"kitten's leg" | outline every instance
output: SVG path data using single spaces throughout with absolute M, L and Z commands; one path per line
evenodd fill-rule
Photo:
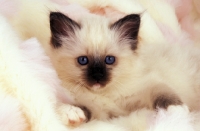
M 181 105 L 183 104 L 180 98 L 167 86 L 162 84 L 159 84 L 155 86 L 151 92 L 150 97 L 151 102 L 152 100 L 152 105 L 153 109 L 155 109 L 159 107 L 160 108 L 168 109 L 167 108 L 169 107 L 167 106 L 174 105 Z
M 57 110 L 61 118 L 62 122 L 64 122 L 65 125 L 70 126 L 76 126 L 82 124 L 82 123 L 87 121 L 87 119 L 85 115 L 85 113 L 81 108 L 68 104 L 63 105 L 59 106 L 58 110 Z
M 160 94 L 156 96 L 155 95 L 153 106 L 154 110 L 155 109 L 158 107 L 166 109 L 169 107 L 167 106 L 174 105 L 182 105 L 182 102 L 181 101 L 176 95 L 172 94 Z
M 151 83 L 151 85 L 146 87 L 135 95 L 135 94 L 131 96 L 126 97 L 125 100 L 120 103 L 121 106 L 126 108 L 125 109 L 125 110 L 134 111 L 138 109 L 140 109 L 145 107 L 149 109 L 153 109 L 162 108 L 166 109 L 171 105 L 181 105 L 183 104 L 181 100 L 178 95 L 175 94 L 169 87 L 164 84 L 153 84 L 153 87 Z

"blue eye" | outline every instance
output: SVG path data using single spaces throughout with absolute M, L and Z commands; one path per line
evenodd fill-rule
M 77 60 L 80 65 L 84 65 L 88 64 L 88 60 L 87 56 L 80 56 L 80 58 L 79 56 Z
M 105 61 L 105 63 L 110 65 L 114 63 L 115 61 L 115 57 L 113 56 L 106 56 Z

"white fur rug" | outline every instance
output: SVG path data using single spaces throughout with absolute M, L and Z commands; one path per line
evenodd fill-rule
M 191 113 L 189 112 L 187 107 L 185 106 L 170 106 L 167 111 L 161 109 L 157 111 L 159 112 L 153 112 L 146 109 L 139 110 L 135 112 L 134 112 L 127 117 L 122 117 L 111 120 L 107 122 L 103 122 L 95 121 L 83 125 L 77 129 L 77 131 L 81 130 L 82 131 L 87 131 L 88 129 L 92 131 L 94 130 L 97 131 L 103 131 L 101 130 L 108 131 L 199 131 L 200 127 L 199 114 Z
M 36 79 L 28 84 L 40 83 L 42 80 L 42 83 L 50 83 L 49 90 L 51 93 L 62 92 L 56 90 L 61 90 L 54 85 L 59 85 L 59 81 L 49 81 L 49 79 L 56 78 L 58 77 L 52 72 L 55 72 L 52 66 L 45 70 L 45 64 L 50 62 L 39 43 L 38 43 L 36 39 L 31 39 L 25 42 L 24 45 L 18 43 L 24 43 L 20 41 L 15 41 L 16 33 L 14 37 L 4 32 L 12 32 L 12 28 L 8 24 L 8 23 L 3 16 L 0 16 L 0 81 L 0 131 L 39 131 L 28 127 L 33 126 L 28 122 L 27 118 L 24 114 L 21 101 L 18 100 L 15 95 L 13 95 L 11 88 L 7 88 L 5 83 L 10 83 L 9 85 L 16 83 L 12 79 L 9 81 L 4 81 L 9 79 L 8 75 L 6 79 L 2 78 L 6 75 L 4 73 L 5 69 L 10 71 L 15 70 L 14 68 L 4 67 L 9 61 L 16 61 L 15 57 L 23 57 L 23 61 L 25 67 L 33 72 L 22 72 L 27 70 L 21 69 L 22 73 L 28 75 L 32 75 L 36 72 L 37 76 L 42 78 L 40 79 Z M 81 125 L 75 128 L 68 128 L 67 126 L 65 130 L 63 124 L 58 120 L 57 126 L 51 123 L 45 122 L 38 124 L 38 126 L 47 127 L 51 127 L 55 130 L 60 131 L 112 131 L 200 131 L 200 113 L 196 112 L 190 112 L 186 106 L 171 106 L 166 110 L 160 109 L 156 112 L 145 109 L 139 110 L 134 112 L 128 116 L 116 118 L 108 121 L 97 121 L 95 120 Z M 172 24 L 166 22 L 159 17 L 158 17 L 161 21 L 172 28 L 175 32 L 182 31 L 177 27 L 173 27 L 179 23 L 175 22 Z M 144 29 L 141 33 L 144 33 L 144 40 L 150 40 L 148 35 L 152 35 L 152 32 L 145 32 L 145 26 Z M 58 119 L 55 115 L 55 117 L 44 115 L 45 113 L 41 111 L 41 116 L 46 117 L 46 119 Z M 13 40 L 13 45 L 5 46 L 8 44 L 5 38 Z M 152 28 L 155 31 L 159 29 L 155 24 Z M 40 93 L 41 89 L 36 92 L 31 95 L 34 95 Z M 58 97 L 63 97 L 63 94 L 57 93 Z M 35 66 L 26 66 L 33 64 L 33 61 L 36 62 Z M 0 0 L 5 6 L 6 0 Z M 51 128 L 46 128 L 42 131 L 49 131 Z M 112 5 L 116 7 L 123 11 L 118 5 Z M 52 76 L 48 79 L 49 71 Z M 159 41 L 160 38 L 155 38 L 158 36 L 152 36 Z M 150 23 L 156 23 L 149 19 Z M 5 55 L 10 55 L 14 57 L 12 58 L 7 56 Z M 3 58 L 9 58 L 9 60 L 3 60 Z M 164 31 L 160 30 L 161 36 Z M 1 11 L 0 12 L 4 14 L 5 10 Z M 79 1 L 84 7 L 84 3 Z M 34 53 L 30 50 L 34 48 Z M 52 115 L 57 112 L 52 111 Z M 177 34 L 174 34 L 175 38 L 176 38 Z M 31 47 L 27 47 L 30 43 Z M 22 56 L 26 54 L 26 58 Z M 67 99 L 65 98 L 61 98 L 62 100 Z M 137 3 L 138 9 L 140 7 Z M 156 13 L 152 11 L 151 14 Z M 22 80 L 25 84 L 27 82 Z M 43 105 L 38 104 L 39 107 Z M 40 84 L 37 86 L 42 87 Z M 165 38 L 171 38 L 170 36 Z M 34 55 L 35 52 L 38 55 Z M 20 60 L 15 62 L 21 62 Z M 44 74 L 45 71 L 48 74 Z M 71 100 L 65 100 L 69 102 Z M 24 100 L 28 103 L 29 101 Z M 155 19 L 157 17 L 154 15 Z M 14 65 L 10 67 L 15 67 Z M 27 90 L 29 87 L 27 85 Z M 142 0 L 139 1 L 142 3 Z M 52 87 L 55 87 L 53 90 Z

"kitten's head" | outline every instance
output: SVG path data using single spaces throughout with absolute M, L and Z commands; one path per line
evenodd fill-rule
M 134 67 L 133 63 L 137 46 L 138 33 L 140 24 L 140 16 L 136 14 L 128 15 L 114 23 L 110 23 L 108 19 L 104 17 L 100 16 L 91 16 L 84 19 L 78 22 L 76 22 L 63 14 L 58 12 L 51 12 L 50 16 L 51 42 L 52 47 L 51 51 L 51 58 L 60 78 L 65 82 L 69 83 L 76 87 L 85 88 L 92 90 L 108 88 L 108 86 L 116 86 L 116 84 L 122 84 L 128 78 L 130 73 L 131 73 L 129 69 Z

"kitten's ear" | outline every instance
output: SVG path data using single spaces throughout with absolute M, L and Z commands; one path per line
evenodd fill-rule
M 137 43 L 138 35 L 140 24 L 140 15 L 138 14 L 132 14 L 128 15 L 120 19 L 113 24 L 112 24 L 110 28 L 113 30 L 117 31 L 119 33 L 120 37 L 120 39 L 128 39 L 133 40 L 131 44 L 132 49 L 136 49 L 137 47 Z
M 51 38 L 51 42 L 53 46 L 53 47 L 57 48 L 61 46 L 62 46 L 60 37 L 73 37 L 75 34 L 75 30 L 80 29 L 81 27 L 80 25 L 68 17 L 63 14 L 59 12 L 51 12 L 50 15 L 50 24 L 51 36 L 52 34 Z

